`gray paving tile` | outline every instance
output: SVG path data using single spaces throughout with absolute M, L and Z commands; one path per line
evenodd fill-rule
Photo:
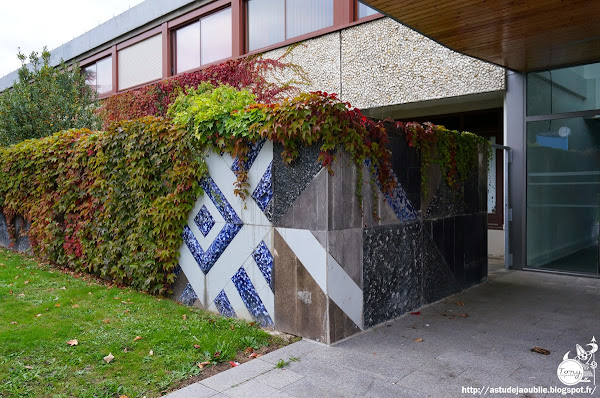
M 216 391 L 222 392 L 232 387 L 232 386 L 241 384 L 248 380 L 273 369 L 273 365 L 260 359 L 255 359 L 206 379 L 200 381 L 201 384 Z
M 195 383 L 173 392 L 163 398 L 210 398 L 218 396 L 219 392 L 205 386 L 199 383 Z
M 264 398 L 290 398 L 293 396 L 274 388 L 273 388 L 254 379 L 245 382 L 239 385 L 237 385 L 223 392 L 224 395 L 231 398 L 255 398 L 259 397 Z
M 274 369 L 259 376 L 254 379 L 255 380 L 274 388 L 280 389 L 305 377 L 304 376 L 289 369 Z
M 322 344 L 308 340 L 302 340 L 295 343 L 289 345 L 265 355 L 260 358 L 263 361 L 271 363 L 275 365 L 281 359 L 287 360 L 291 357 L 300 357 L 304 354 L 310 352 L 326 348 L 326 346 Z

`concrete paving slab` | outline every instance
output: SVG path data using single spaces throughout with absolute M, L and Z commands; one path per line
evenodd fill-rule
M 180 389 L 169 394 L 164 398 L 208 398 L 217 397 L 220 393 L 199 383 L 195 383 Z
M 485 283 L 420 309 L 421 315 L 407 315 L 359 334 L 330 347 L 304 340 L 200 382 L 218 396 L 217 390 L 230 397 L 262 396 L 303 397 L 468 397 L 474 395 L 463 392 L 463 387 L 563 386 L 556 376 L 556 370 L 567 350 L 575 353 L 575 344 L 585 346 L 593 336 L 600 339 L 600 280 L 530 272 L 495 270 L 491 267 L 493 277 Z M 289 360 L 290 356 L 300 358 L 282 370 L 274 367 L 280 359 Z M 550 355 L 542 355 L 529 351 L 535 345 L 550 350 Z M 521 397 L 546 398 L 543 393 L 533 393 Z M 519 397 L 511 394 L 487 394 L 492 397 Z M 172 398 L 184 398 L 191 395 L 180 395 Z M 423 338 L 422 343 L 415 342 L 415 338 Z M 465 312 L 469 317 L 460 317 Z

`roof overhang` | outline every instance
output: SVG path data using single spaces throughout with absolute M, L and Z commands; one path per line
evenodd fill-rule
M 455 51 L 521 72 L 546 69 L 600 61 L 600 0 L 360 0 L 376 9 L 409 27 Z

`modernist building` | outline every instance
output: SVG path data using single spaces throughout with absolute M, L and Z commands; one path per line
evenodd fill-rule
M 585 7 L 570 7 L 557 0 L 545 5 L 516 5 L 503 1 L 442 1 L 364 0 L 294 0 L 148 0 L 51 52 L 54 61 L 78 62 L 90 75 L 101 98 L 237 57 L 260 53 L 267 57 L 279 57 L 291 48 L 288 58 L 303 67 L 312 81 L 306 89 L 333 92 L 374 117 L 401 120 L 427 120 L 454 129 L 471 131 L 488 137 L 495 144 L 510 146 L 511 153 L 498 149 L 490 163 L 488 206 L 489 253 L 495 256 L 508 252 L 506 259 L 511 268 L 559 271 L 598 277 L 598 232 L 600 200 L 600 64 L 589 63 L 600 60 L 598 23 L 582 28 L 567 21 L 583 21 L 590 10 L 600 6 L 593 1 L 584 1 Z M 16 72 L 0 79 L 0 91 L 9 87 L 16 78 Z M 511 189 L 508 202 L 503 194 L 505 187 Z M 504 220 L 510 220 L 507 235 Z

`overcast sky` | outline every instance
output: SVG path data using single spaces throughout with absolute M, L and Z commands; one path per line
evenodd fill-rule
M 47 46 L 50 51 L 132 7 L 144 0 L 0 0 L 0 77 L 4 76 L 20 67 L 20 62 L 16 57 L 19 47 L 24 55 L 28 55 L 33 51 L 41 52 L 43 46 Z

